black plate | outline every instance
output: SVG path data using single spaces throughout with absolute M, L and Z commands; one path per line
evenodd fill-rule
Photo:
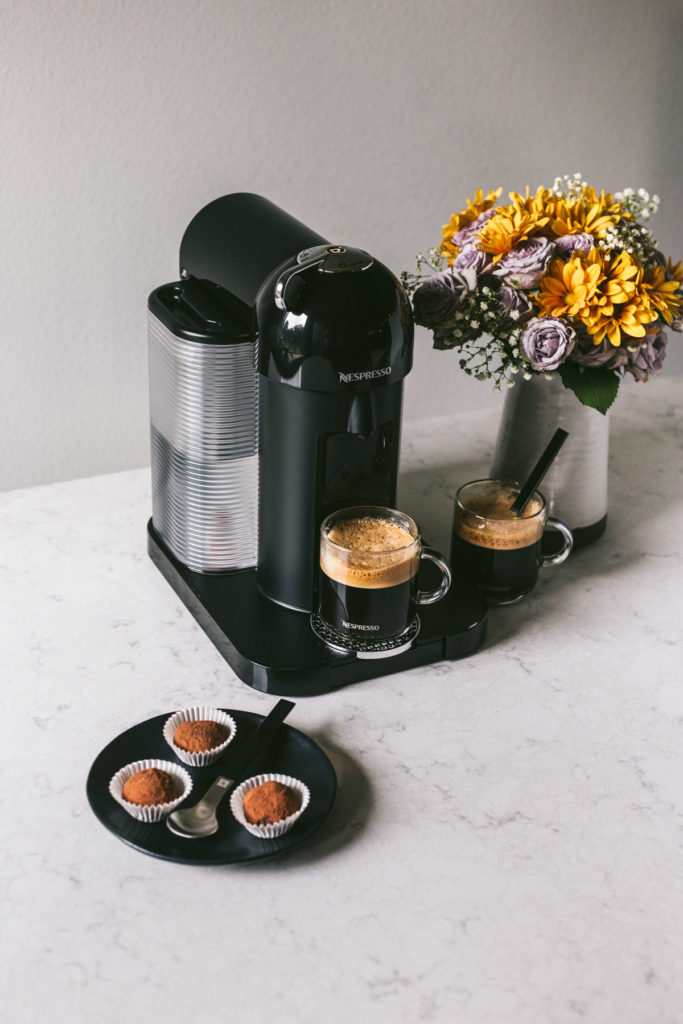
M 129 728 L 106 746 L 96 758 L 89 772 L 86 790 L 91 808 L 102 824 L 124 842 L 144 853 L 178 863 L 214 865 L 246 862 L 273 856 L 308 838 L 324 821 L 333 806 L 337 785 L 334 769 L 326 755 L 311 739 L 295 729 L 283 724 L 266 752 L 256 757 L 236 782 L 262 773 L 282 773 L 298 779 L 307 785 L 311 795 L 310 804 L 291 830 L 281 837 L 265 840 L 253 836 L 234 820 L 227 795 L 218 809 L 219 831 L 212 836 L 200 839 L 183 839 L 170 832 L 165 821 L 151 824 L 142 823 L 130 816 L 111 796 L 108 789 L 110 780 L 119 769 L 132 762 L 149 758 L 178 761 L 162 736 L 163 724 L 175 712 L 171 711 Z M 262 722 L 264 715 L 224 708 L 237 722 L 236 736 L 219 761 L 208 767 L 194 768 L 178 762 L 192 775 L 194 786 L 186 802 L 190 806 L 199 800 L 219 774 L 230 776 L 230 759 Z

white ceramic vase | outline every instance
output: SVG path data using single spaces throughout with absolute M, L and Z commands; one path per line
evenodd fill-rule
M 598 539 L 605 530 L 607 510 L 607 473 L 609 438 L 609 417 L 582 404 L 573 392 L 565 388 L 558 376 L 547 377 L 538 375 L 528 380 L 519 380 L 507 393 L 497 436 L 490 477 L 521 481 L 525 479 L 558 425 L 569 432 L 568 438 L 540 486 L 548 504 L 550 514 L 564 521 L 574 533 L 574 546 L 579 547 Z

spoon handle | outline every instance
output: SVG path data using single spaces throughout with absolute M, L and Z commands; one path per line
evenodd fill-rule
M 229 761 L 228 765 L 236 780 L 246 770 L 257 754 L 262 753 L 268 747 L 279 728 L 295 705 L 294 703 L 281 698 L 241 748 L 234 755 Z
M 218 776 L 204 796 L 192 809 L 196 810 L 201 807 L 203 810 L 214 811 L 228 791 L 234 785 L 234 780 L 223 776 Z
M 565 441 L 570 434 L 562 428 L 558 427 L 551 439 L 527 478 L 511 508 L 513 514 L 521 516 L 526 506 L 544 477 Z

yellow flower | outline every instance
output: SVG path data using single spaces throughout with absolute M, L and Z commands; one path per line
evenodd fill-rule
M 552 317 L 579 316 L 587 310 L 602 275 L 602 269 L 599 262 L 576 254 L 566 262 L 560 259 L 552 260 L 549 272 L 541 281 L 541 289 L 536 301 L 543 313 Z
M 547 218 L 538 218 L 531 214 L 513 207 L 506 207 L 485 223 L 479 235 L 478 248 L 493 255 L 493 263 L 497 262 L 520 242 L 527 239 L 532 235 L 538 232 L 547 222 Z
M 593 301 L 593 305 L 603 316 L 611 316 L 615 305 L 627 302 L 635 295 L 642 276 L 640 267 L 627 252 L 623 250 L 614 260 L 597 249 L 593 249 L 588 257 L 600 264 L 602 271 L 601 277 Z
M 640 264 L 624 250 L 614 258 L 594 247 L 585 259 L 588 263 L 599 268 L 600 272 L 594 292 L 578 314 L 585 328 L 597 345 L 606 337 L 614 347 L 620 347 L 622 332 L 632 337 L 643 337 L 645 333 L 643 325 L 651 324 L 655 316 L 648 295 L 643 291 L 642 284 L 643 272 Z
M 645 325 L 652 324 L 654 313 L 646 299 L 641 294 L 637 294 L 632 302 L 614 307 L 612 315 L 606 316 L 600 314 L 597 318 L 586 324 L 588 332 L 593 336 L 594 344 L 598 345 L 606 336 L 611 344 L 616 347 L 621 346 L 622 332 L 630 337 L 641 338 L 646 334 Z
M 569 234 L 588 233 L 596 237 L 601 237 L 609 226 L 616 224 L 619 219 L 619 213 L 607 212 L 605 208 L 600 202 L 588 203 L 582 199 L 569 203 L 564 198 L 554 197 L 547 205 L 552 233 L 558 237 Z
M 482 189 L 476 189 L 474 202 L 468 198 L 466 208 L 457 213 L 452 215 L 448 224 L 442 227 L 442 235 L 441 252 L 447 255 L 449 267 L 453 264 L 454 258 L 459 254 L 459 248 L 453 241 L 453 236 L 464 227 L 472 223 L 484 212 L 493 207 L 501 194 L 502 188 L 495 190 L 489 190 L 485 198 Z
M 515 192 L 509 193 L 513 209 L 522 210 L 539 219 L 545 217 L 550 224 L 549 234 L 557 236 L 587 232 L 600 237 L 609 225 L 617 222 L 620 217 L 633 219 L 631 214 L 619 203 L 613 200 L 612 194 L 602 191 L 598 194 L 594 188 L 585 185 L 571 198 L 556 195 L 552 190 L 540 186 L 532 197 L 527 186 L 525 197 Z
M 551 200 L 555 198 L 551 190 L 539 186 L 534 196 L 531 196 L 527 185 L 525 197 L 516 192 L 509 193 L 513 209 L 527 213 L 538 221 L 542 218 L 546 218 L 547 223 L 548 211 L 548 206 Z
M 632 214 L 620 203 L 614 200 L 611 193 L 605 193 L 603 189 L 598 195 L 594 187 L 585 185 L 581 190 L 581 200 L 588 206 L 598 206 L 602 213 L 618 215 L 619 217 L 627 219 L 634 219 Z
M 665 268 L 660 266 L 656 266 L 644 270 L 642 289 L 654 310 L 661 315 L 669 325 L 679 312 L 681 304 L 680 296 L 674 293 L 679 292 L 681 285 L 681 276 L 672 280 L 668 280 Z M 672 272 L 680 274 L 681 263 L 672 268 Z

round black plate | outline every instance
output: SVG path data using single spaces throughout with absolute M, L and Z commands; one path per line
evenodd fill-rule
M 96 758 L 89 772 L 86 789 L 90 806 L 102 824 L 127 844 L 144 853 L 178 863 L 213 865 L 238 863 L 265 858 L 283 852 L 310 836 L 323 822 L 332 808 L 336 794 L 337 782 L 334 770 L 326 755 L 312 740 L 297 730 L 283 724 L 267 750 L 255 758 L 236 782 L 258 774 L 269 773 L 287 774 L 305 783 L 310 788 L 311 798 L 309 806 L 289 832 L 278 838 L 266 840 L 253 837 L 233 817 L 229 806 L 230 796 L 226 796 L 217 811 L 219 830 L 212 836 L 200 839 L 183 839 L 170 832 L 165 821 L 149 824 L 139 822 L 128 814 L 108 793 L 109 781 L 118 770 L 129 763 L 147 758 L 177 760 L 162 736 L 163 725 L 173 710 L 129 728 L 106 746 Z M 193 789 L 186 801 L 188 805 L 196 804 L 219 774 L 230 776 L 230 759 L 261 723 L 264 715 L 224 708 L 237 722 L 236 736 L 220 760 L 209 767 L 197 768 L 183 765 L 193 778 Z

